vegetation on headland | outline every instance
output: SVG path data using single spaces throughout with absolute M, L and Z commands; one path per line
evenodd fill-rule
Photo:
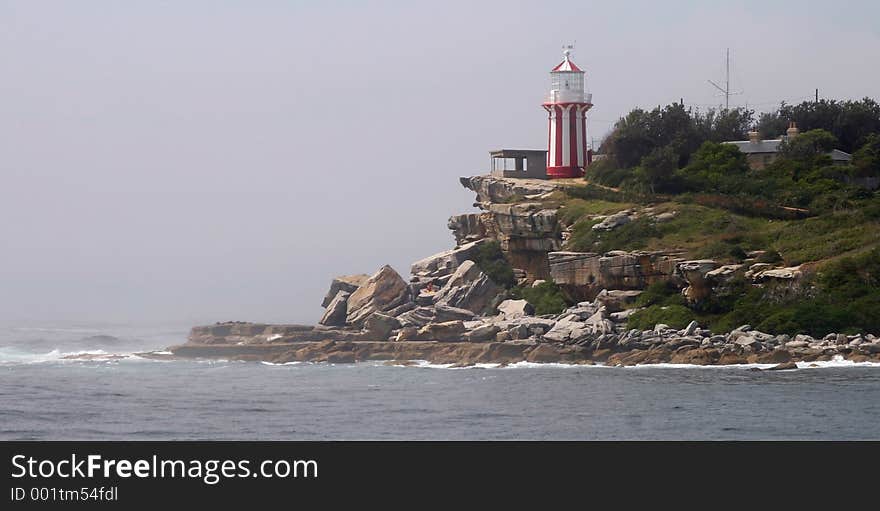
M 524 299 L 535 307 L 535 314 L 539 315 L 550 314 L 559 314 L 573 303 L 566 296 L 561 288 L 550 279 L 533 286 L 520 285 L 513 288 L 510 294 L 512 299 Z
M 648 288 L 637 304 L 645 308 L 629 317 L 632 328 L 650 328 L 658 322 L 681 328 L 693 319 L 720 332 L 747 323 L 770 333 L 823 335 L 833 331 L 880 331 L 880 194 L 866 185 L 880 176 L 880 105 L 868 98 L 858 101 L 822 101 L 783 106 L 756 119 L 753 111 L 742 109 L 696 112 L 676 103 L 649 111 L 635 109 L 618 122 L 600 150 L 606 156 L 589 167 L 585 185 L 566 188 L 559 220 L 571 229 L 566 249 L 602 253 L 611 250 L 680 250 L 690 258 L 711 258 L 724 263 L 741 263 L 750 251 L 764 250 L 763 259 L 788 267 L 811 262 L 811 271 L 795 288 L 782 292 L 769 286 L 757 287 L 740 278 L 703 303 L 687 304 L 677 288 L 664 285 Z M 802 130 L 798 136 L 782 142 L 779 157 L 762 169 L 751 169 L 744 154 L 725 140 L 747 140 L 747 130 L 755 127 L 765 139 L 782 137 L 791 120 Z M 637 211 L 635 220 L 610 230 L 593 230 L 600 216 L 628 209 Z M 853 153 L 851 164 L 833 164 L 827 153 L 834 148 Z M 663 223 L 656 220 L 661 213 L 671 213 Z M 638 214 L 650 207 L 651 215 Z
M 552 281 L 546 281 L 535 286 L 517 285 L 512 266 L 506 259 L 499 243 L 493 240 L 483 243 L 478 249 L 475 262 L 480 269 L 495 283 L 509 290 L 507 294 L 511 299 L 524 299 L 534 306 L 536 314 L 558 314 L 572 304 L 561 288 Z
M 662 282 L 650 286 L 636 303 L 644 308 L 630 315 L 628 323 L 631 328 L 649 329 L 659 322 L 681 329 L 693 319 L 715 331 L 728 331 L 742 324 L 749 324 L 762 331 L 775 334 L 789 334 L 804 333 L 818 338 L 830 332 L 851 333 L 880 331 L 880 249 L 873 249 L 865 253 L 829 262 L 795 289 L 780 289 L 752 287 L 743 279 L 732 281 L 724 293 L 713 295 L 709 300 L 689 307 L 677 289 Z

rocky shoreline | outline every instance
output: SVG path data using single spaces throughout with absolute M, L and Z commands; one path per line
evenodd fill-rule
M 464 366 L 486 363 L 506 365 L 521 362 L 584 364 L 623 366 L 664 363 L 704 365 L 773 364 L 780 369 L 793 368 L 795 363 L 843 359 L 855 362 L 880 362 L 880 338 L 869 333 L 850 335 L 832 333 L 820 338 L 768 334 L 744 325 L 724 334 L 714 333 L 693 322 L 680 330 L 660 323 L 650 330 L 628 329 L 627 318 L 638 309 L 636 300 L 645 287 L 659 281 L 674 284 L 688 302 L 696 302 L 723 289 L 732 278 L 747 279 L 754 286 L 772 286 L 782 292 L 796 284 L 806 268 L 780 268 L 748 258 L 738 265 L 724 265 L 712 260 L 687 260 L 673 252 L 633 252 L 613 251 L 602 254 L 563 251 L 566 232 L 552 207 L 557 185 L 547 181 L 478 176 L 460 179 L 463 185 L 477 194 L 475 205 L 483 212 L 452 216 L 447 223 L 456 240 L 456 247 L 412 263 L 408 281 L 388 265 L 369 275 L 348 275 L 334 278 L 322 303 L 326 310 L 318 325 L 274 325 L 231 321 L 193 328 L 187 344 L 167 348 L 172 357 L 253 360 L 275 363 L 302 361 L 341 363 L 381 360 L 403 363 L 417 361 Z M 504 284 L 490 269 L 497 259 L 486 262 L 486 251 L 493 244 L 520 289 L 538 286 L 551 279 L 571 297 L 582 300 L 558 314 L 537 315 L 534 305 L 510 294 L 511 283 Z M 655 215 L 649 207 L 636 212 L 628 210 L 606 216 L 592 229 L 613 229 L 639 215 Z M 653 221 L 664 221 L 661 213 Z
M 772 335 L 753 330 L 747 324 L 724 335 L 714 335 L 693 323 L 684 329 L 677 330 L 661 325 L 646 331 L 633 330 L 600 333 L 594 326 L 602 311 L 591 312 L 591 304 L 580 304 L 556 318 L 525 316 L 508 319 L 502 315 L 482 319 L 470 332 L 480 329 L 496 332 L 494 339 L 481 341 L 445 340 L 369 340 L 369 332 L 294 325 L 271 325 L 235 322 L 193 328 L 189 343 L 167 348 L 174 358 L 198 358 L 257 361 L 273 363 L 306 362 L 351 363 L 369 361 L 389 361 L 397 363 L 420 361 L 464 367 L 480 364 L 498 364 L 503 366 L 520 362 L 626 366 L 662 363 L 704 365 L 773 364 L 773 369 L 794 369 L 797 362 L 813 362 L 837 360 L 880 363 L 880 338 L 873 336 L 830 334 L 819 340 L 806 336 Z

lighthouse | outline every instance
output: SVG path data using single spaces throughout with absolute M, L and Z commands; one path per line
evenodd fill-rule
M 547 177 L 551 179 L 562 178 L 580 177 L 584 175 L 584 168 L 588 163 L 588 151 L 586 141 L 586 112 L 592 107 L 591 94 L 585 93 L 584 72 L 570 58 L 572 46 L 565 46 L 563 61 L 550 71 L 551 83 L 550 92 L 542 106 L 549 113 L 549 128 L 547 162 Z

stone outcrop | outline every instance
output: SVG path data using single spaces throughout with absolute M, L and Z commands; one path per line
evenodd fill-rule
M 500 315 L 505 319 L 514 319 L 526 316 L 530 316 L 534 314 L 535 310 L 533 306 L 525 300 L 521 299 L 519 300 L 505 300 L 499 304 L 497 308 Z
M 502 290 L 499 286 L 492 281 L 487 275 L 483 273 L 473 261 L 467 260 L 460 265 L 444 285 L 432 298 L 432 302 L 437 304 L 470 310 L 478 314 L 484 312 L 492 303 Z
M 427 257 L 412 264 L 411 269 L 411 274 L 417 277 L 440 277 L 454 273 L 458 266 L 467 260 L 473 260 L 480 245 L 487 240 L 477 240 L 437 254 Z
M 712 283 L 707 277 L 708 272 L 716 269 L 719 265 L 716 261 L 707 259 L 702 260 L 690 260 L 679 263 L 677 267 L 678 271 L 687 282 L 688 285 L 682 292 L 688 301 L 694 303 L 706 299 L 711 295 Z
M 330 287 L 322 302 L 321 306 L 327 308 L 331 302 L 335 299 L 339 291 L 343 291 L 349 293 L 353 293 L 356 289 L 369 280 L 369 275 L 361 274 L 356 275 L 342 276 L 334 278 L 331 283 Z
M 407 284 L 394 269 L 387 265 L 381 268 L 363 284 L 348 297 L 347 304 L 348 309 L 346 323 L 352 326 L 359 327 L 373 312 L 385 312 L 393 309 L 410 300 L 410 293 Z
M 547 261 L 547 252 L 559 250 L 562 244 L 561 230 L 558 224 L 556 209 L 548 208 L 541 202 L 520 202 L 511 204 L 505 203 L 512 198 L 540 197 L 556 189 L 556 185 L 546 181 L 499 178 L 491 176 L 477 176 L 460 179 L 463 185 L 477 193 L 478 205 L 485 212 L 450 216 L 448 225 L 459 245 L 483 239 L 492 239 L 498 242 L 512 266 L 525 272 L 527 280 L 549 278 L 549 267 Z
M 319 321 L 319 324 L 327 326 L 342 326 L 346 324 L 347 310 L 347 300 L 351 293 L 343 290 L 339 290 L 334 298 L 327 304 L 325 312 Z
M 582 299 L 591 299 L 603 289 L 612 290 L 642 289 L 654 282 L 662 280 L 674 280 L 676 276 L 676 264 L 682 260 L 674 253 L 633 251 L 635 252 L 613 251 L 603 254 L 583 252 L 560 251 L 548 253 L 551 278 L 575 296 Z
M 633 219 L 633 214 L 629 211 L 622 211 L 617 213 L 607 216 L 600 222 L 592 226 L 592 230 L 602 231 L 602 230 L 606 231 L 611 230 L 631 222 Z
M 516 197 L 540 196 L 553 191 L 557 189 L 557 185 L 551 181 L 534 179 L 506 178 L 488 175 L 479 175 L 481 176 L 461 177 L 460 181 L 463 186 L 477 193 L 476 203 L 502 203 Z

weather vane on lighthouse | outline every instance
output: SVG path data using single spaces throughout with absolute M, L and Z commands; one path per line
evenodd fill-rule
M 585 92 L 584 72 L 569 59 L 575 45 L 569 44 L 563 47 L 564 60 L 551 70 L 551 87 L 548 97 L 542 105 L 549 114 L 549 128 L 547 162 L 547 177 L 551 179 L 579 177 L 583 176 L 585 166 L 589 164 L 590 156 L 586 142 L 586 112 L 592 107 L 591 94 Z

